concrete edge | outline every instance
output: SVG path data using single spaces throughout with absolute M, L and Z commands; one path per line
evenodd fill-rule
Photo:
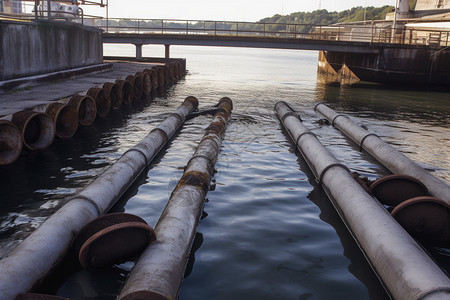
M 113 63 L 103 63 L 84 67 L 71 69 L 54 72 L 38 75 L 7 80 L 5 81 L 0 81 L 0 94 L 5 91 L 39 85 L 44 82 L 56 81 L 57 80 L 68 79 L 79 76 L 87 74 L 98 73 L 102 72 L 111 71 L 113 67 Z

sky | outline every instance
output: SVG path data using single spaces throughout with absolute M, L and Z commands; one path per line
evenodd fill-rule
M 108 12 L 109 18 L 129 18 L 152 19 L 176 19 L 189 20 L 248 21 L 252 22 L 278 14 L 289 14 L 295 12 L 303 11 L 308 12 L 316 10 L 320 7 L 329 11 L 340 11 L 351 8 L 355 6 L 369 6 L 380 7 L 386 5 L 395 5 L 395 0 L 296 0 L 157 0 L 108 0 Z M 91 14 L 106 17 L 106 9 L 90 6 L 82 6 L 86 14 Z

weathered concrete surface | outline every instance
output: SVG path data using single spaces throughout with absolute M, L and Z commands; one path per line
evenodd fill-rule
M 450 49 L 439 51 L 433 49 L 385 48 L 378 54 L 366 54 L 335 52 L 328 51 L 318 58 L 323 62 L 327 62 L 337 73 L 344 66 L 348 67 L 360 80 L 365 81 L 389 84 L 424 85 L 448 87 L 450 80 L 450 71 L 448 67 L 450 64 Z M 324 72 L 327 70 L 322 68 L 319 70 Z
M 103 47 L 101 30 L 93 27 L 87 27 L 72 23 L 52 22 L 47 21 L 31 22 L 21 22 L 4 20 L 0 20 L 0 81 L 16 78 L 40 74 L 103 63 Z
M 111 71 L 88 75 L 84 75 L 80 77 L 54 82 L 19 90 L 14 90 L 0 95 L 0 117 L 8 115 L 24 109 L 67 98 L 75 94 L 85 94 L 89 88 L 102 85 L 106 82 L 113 82 L 117 79 L 124 79 L 129 75 L 134 74 L 155 65 L 159 63 L 128 62 L 112 61 L 113 66 Z

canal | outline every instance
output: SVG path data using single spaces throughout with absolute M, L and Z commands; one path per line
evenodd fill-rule
M 200 108 L 212 107 L 222 96 L 230 97 L 234 103 L 234 109 L 216 166 L 215 189 L 209 192 L 204 214 L 197 230 L 195 264 L 190 265 L 180 290 L 180 299 L 388 299 L 386 293 L 324 193 L 282 129 L 273 109 L 275 102 L 282 100 L 288 102 L 332 153 L 352 170 L 373 179 L 386 175 L 388 171 L 334 128 L 319 121 L 321 117 L 312 110 L 317 102 L 325 102 L 337 111 L 346 113 L 354 120 L 389 143 L 435 175 L 445 180 L 450 181 L 450 104 L 448 92 L 399 87 L 395 88 L 365 83 L 343 86 L 327 84 L 316 76 L 318 52 L 283 50 L 172 46 L 170 56 L 187 58 L 188 75 L 176 84 L 119 110 L 90 126 L 81 128 L 73 138 L 56 141 L 51 147 L 38 151 L 25 153 L 13 165 L 0 167 L 0 255 L 3 256 L 62 205 L 63 199 L 79 191 L 135 144 L 192 94 L 200 100 Z M 170 145 L 147 169 L 113 209 L 138 215 L 154 226 L 210 120 L 211 116 L 200 116 L 187 122 Z M 115 299 L 133 264 L 128 262 L 104 270 L 90 271 L 73 268 L 66 275 L 45 288 L 47 292 L 74 299 Z M 444 270 L 450 270 L 450 249 L 428 248 Z M 134 56 L 134 46 L 105 45 L 105 55 Z M 143 46 L 143 56 L 163 56 L 164 47 L 159 46 Z

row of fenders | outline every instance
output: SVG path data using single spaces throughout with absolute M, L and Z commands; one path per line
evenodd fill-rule
M 185 64 L 180 60 L 160 65 L 129 75 L 124 79 L 118 79 L 114 82 L 107 82 L 100 86 L 92 87 L 83 95 L 74 95 L 66 99 L 41 106 L 31 108 L 20 111 L 0 120 L 0 165 L 7 165 L 16 161 L 22 152 L 24 146 L 30 150 L 35 150 L 45 148 L 52 144 L 54 138 L 69 138 L 75 134 L 79 126 L 87 126 L 93 124 L 97 117 L 103 118 L 109 115 L 111 109 L 118 109 L 123 105 L 130 105 L 134 99 L 139 99 L 164 86 L 172 84 L 185 75 L 186 71 Z

